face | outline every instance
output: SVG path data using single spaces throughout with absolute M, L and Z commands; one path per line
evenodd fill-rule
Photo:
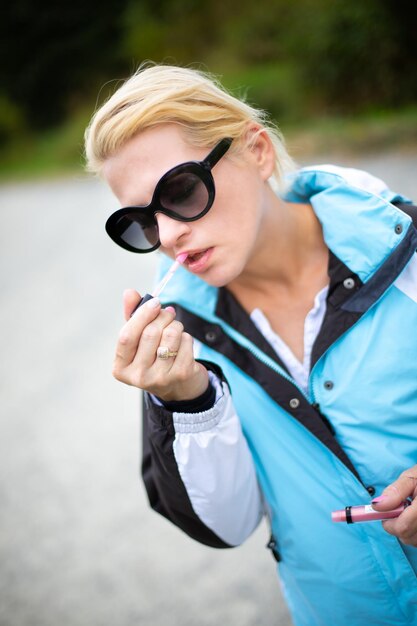
M 183 266 L 213 286 L 225 286 L 244 273 L 255 262 L 267 228 L 265 219 L 271 194 L 267 180 L 272 172 L 273 165 L 267 164 L 261 149 L 256 148 L 251 150 L 247 149 L 241 157 L 230 157 L 227 152 L 212 169 L 216 192 L 212 208 L 200 219 L 190 222 L 181 222 L 161 213 L 156 215 L 162 252 L 173 258 L 182 253 L 189 254 Z M 104 176 L 122 206 L 146 206 L 151 200 L 156 184 L 163 174 L 178 164 L 189 161 L 201 161 L 207 156 L 209 149 L 194 148 L 186 142 L 179 126 L 168 124 L 146 130 L 132 139 L 104 163 L 103 172 Z

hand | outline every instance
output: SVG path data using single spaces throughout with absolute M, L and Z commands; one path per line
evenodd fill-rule
M 164 401 L 181 400 L 191 400 L 198 397 L 207 389 L 209 381 L 207 369 L 194 359 L 192 337 L 184 331 L 183 324 L 175 319 L 175 311 L 173 307 L 162 308 L 158 299 L 152 299 L 139 308 L 129 317 L 140 299 L 139 294 L 133 290 L 127 290 L 124 294 L 124 314 L 126 321 L 120 332 L 113 368 L 113 375 L 117 380 L 155 394 Z M 178 351 L 177 356 L 166 359 L 158 358 L 156 354 L 158 346 L 166 346 L 171 351 Z
M 397 507 L 408 498 L 414 499 L 410 506 L 405 509 L 398 518 L 381 522 L 384 528 L 388 533 L 397 537 L 405 544 L 417 546 L 417 464 L 408 470 L 404 471 L 396 481 L 387 486 L 379 497 L 372 500 L 372 506 L 378 511 L 386 511 Z

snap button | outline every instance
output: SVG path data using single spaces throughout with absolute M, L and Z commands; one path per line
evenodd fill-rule
M 403 232 L 403 228 L 402 224 L 397 224 L 395 227 L 395 233 L 397 234 L 401 234 Z
M 292 398 L 289 402 L 290 407 L 293 409 L 295 409 L 299 407 L 300 403 L 299 399 L 295 398 Z
M 346 278 L 343 282 L 344 287 L 347 289 L 351 289 L 355 287 L 355 282 L 353 278 Z
M 211 330 L 206 332 L 205 337 L 207 341 L 207 342 L 212 343 L 216 340 L 217 336 L 216 332 Z
M 376 491 L 375 487 L 371 486 L 367 486 L 366 488 L 368 492 L 371 496 L 374 496 L 376 492 Z
M 328 380 L 324 382 L 324 386 L 326 390 L 329 390 L 333 389 L 334 385 L 334 383 L 332 381 Z

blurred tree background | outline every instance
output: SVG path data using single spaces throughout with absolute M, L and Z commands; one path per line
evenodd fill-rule
M 351 139 L 361 142 L 365 130 L 390 125 L 389 139 L 417 142 L 417 54 L 413 0 L 246 0 L 99 0 L 52 1 L 16 0 L 2 7 L 0 25 L 0 162 L 7 171 L 9 163 L 31 161 L 35 170 L 57 164 L 64 166 L 82 162 L 82 132 L 94 108 L 145 60 L 197 66 L 219 75 L 226 86 L 238 95 L 244 95 L 250 102 L 268 110 L 284 131 L 341 119 Z M 366 120 L 356 128 L 354 120 Z

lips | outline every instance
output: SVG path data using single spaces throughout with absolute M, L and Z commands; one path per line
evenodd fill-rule
M 204 250 L 191 254 L 190 253 L 187 255 L 188 261 L 192 263 L 197 261 L 203 257 L 206 252 L 206 250 Z
M 214 248 L 205 249 L 187 252 L 187 258 L 184 264 L 191 271 L 195 273 L 199 273 L 205 270 L 212 252 Z

